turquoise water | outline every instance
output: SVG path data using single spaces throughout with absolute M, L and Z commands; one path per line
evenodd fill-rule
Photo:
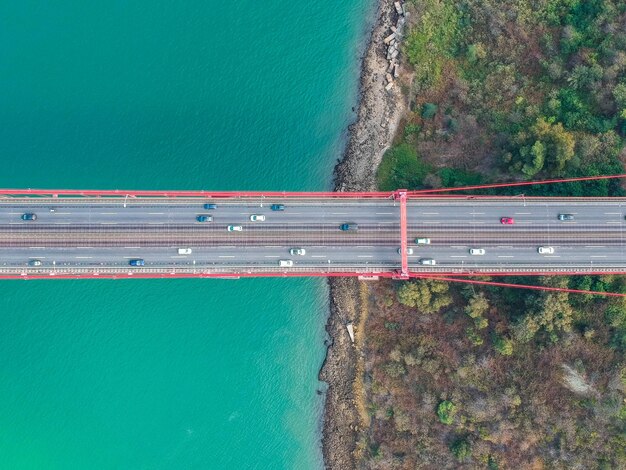
M 0 2 L 0 187 L 329 190 L 332 168 L 342 149 L 342 137 L 356 102 L 357 60 L 372 0 L 298 2 L 283 0 L 220 2 L 214 0 L 77 2 L 62 0 L 50 2 Z M 308 279 L 229 281 L 197 280 L 2 282 L 0 300 L 0 469 L 131 468 L 135 469 L 316 468 L 320 466 L 319 432 L 322 401 L 316 376 L 324 354 L 327 294 L 325 281 Z

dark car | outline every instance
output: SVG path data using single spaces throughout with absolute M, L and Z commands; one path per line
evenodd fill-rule
M 29 260 L 28 265 L 33 267 L 37 267 L 42 265 L 42 261 L 34 259 L 33 260 Z
M 199 222 L 209 222 L 213 221 L 213 217 L 209 215 L 198 215 L 195 219 Z
M 133 259 L 129 260 L 129 265 L 132 266 L 143 266 L 145 265 L 145 261 L 142 259 Z
M 209 210 L 213 209 L 217 209 L 217 204 L 209 203 L 205 204 L 204 205 L 204 209 Z
M 569 221 L 574 220 L 574 215 L 572 214 L 559 214 L 558 216 L 558 220 L 563 221 Z
M 37 218 L 36 214 L 32 213 L 26 213 L 21 216 L 21 218 L 22 220 L 27 221 L 35 221 Z
M 284 211 L 285 207 L 284 204 L 272 204 L 271 206 L 271 210 L 274 211 Z
M 341 224 L 339 228 L 343 231 L 354 231 L 358 230 L 358 225 L 355 223 L 343 223 L 345 224 Z

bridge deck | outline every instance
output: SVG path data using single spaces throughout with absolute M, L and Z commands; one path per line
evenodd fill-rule
M 220 193 L 212 197 L 205 193 L 180 193 L 173 197 L 165 197 L 161 194 L 129 195 L 124 192 L 84 196 L 50 191 L 37 194 L 7 194 L 0 198 L 0 277 L 45 278 L 84 277 L 195 277 L 376 275 L 384 276 L 424 274 L 589 273 L 626 272 L 625 231 L 626 198 L 548 198 L 455 196 L 417 197 L 410 194 L 370 193 L 365 198 L 337 193 L 325 194 L 251 193 Z M 359 224 L 357 230 L 342 231 L 339 226 L 345 223 Z M 415 238 L 430 238 L 430 245 L 415 245 Z M 553 247 L 554 253 L 538 254 L 539 246 Z M 513 217 L 514 225 L 501 225 L 500 217 Z M 212 222 L 197 222 L 198 215 L 212 215 Z M 485 255 L 470 255 L 470 248 L 484 248 Z M 143 259 L 145 266 L 129 266 L 130 259 Z M 564 213 L 574 215 L 574 220 L 560 221 L 557 216 Z M 305 248 L 305 255 L 291 255 L 291 248 Z M 265 221 L 250 221 L 252 214 L 265 215 Z M 279 260 L 292 260 L 292 267 L 279 267 Z M 35 221 L 22 220 L 22 214 L 36 214 Z M 284 204 L 284 211 L 272 211 L 271 204 Z M 191 254 L 178 254 L 178 248 L 191 248 Z M 436 265 L 420 264 L 423 259 L 435 259 Z M 228 225 L 241 226 L 242 231 L 228 231 Z M 216 209 L 203 209 L 209 203 L 218 205 Z

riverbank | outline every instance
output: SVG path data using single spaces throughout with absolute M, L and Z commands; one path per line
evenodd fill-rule
M 359 101 L 357 119 L 349 128 L 348 142 L 343 158 L 335 167 L 334 182 L 336 191 L 370 191 L 376 189 L 376 170 L 385 151 L 392 141 L 405 108 L 400 84 L 403 80 L 403 74 L 397 59 L 399 48 L 400 32 L 396 31 L 398 24 L 404 24 L 403 10 L 390 0 L 380 0 L 376 14 L 376 21 L 372 29 L 361 69 Z M 346 470 L 355 467 L 354 454 L 358 432 L 361 425 L 358 411 L 358 397 L 354 393 L 361 334 L 357 331 L 357 344 L 351 343 L 346 327 L 348 321 L 358 326 L 363 307 L 359 294 L 359 281 L 354 278 L 330 279 L 330 313 L 326 327 L 330 340 L 327 356 L 319 375 L 320 379 L 328 383 L 323 423 L 322 449 L 326 468 Z

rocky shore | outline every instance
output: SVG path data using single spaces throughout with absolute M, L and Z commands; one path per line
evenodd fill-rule
M 400 47 L 407 14 L 403 3 L 391 0 L 379 0 L 377 17 L 361 67 L 359 104 L 356 121 L 350 126 L 347 146 L 343 159 L 335 166 L 335 191 L 370 191 L 376 188 L 376 170 L 385 151 L 391 143 L 400 120 L 405 110 L 405 105 L 399 84 L 403 76 L 400 60 Z M 358 317 L 361 311 L 358 282 L 355 278 L 330 279 L 330 314 L 326 327 L 330 340 L 326 359 L 320 373 L 320 379 L 328 383 L 324 415 L 322 444 L 325 467 L 331 470 L 346 470 L 355 468 L 354 452 L 360 424 L 354 391 L 356 365 L 360 345 L 351 343 L 346 326 L 349 321 L 358 326 Z

